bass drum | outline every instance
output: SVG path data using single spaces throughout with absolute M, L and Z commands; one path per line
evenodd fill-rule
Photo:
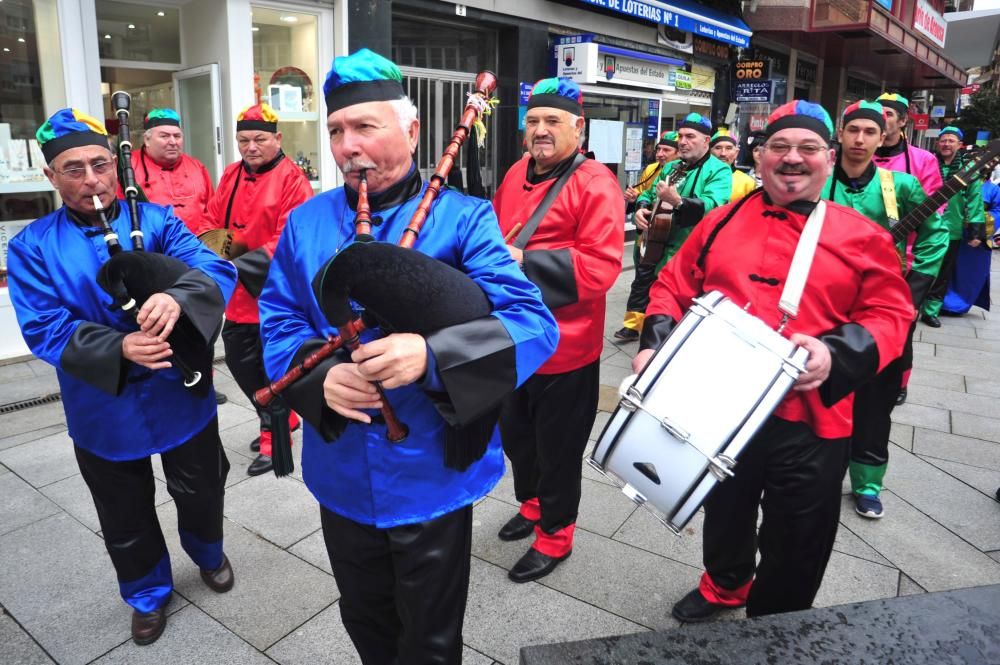
M 677 535 L 695 514 L 717 482 L 731 476 L 739 454 L 785 396 L 804 369 L 808 353 L 735 304 L 718 291 L 699 297 L 654 355 L 640 375 L 626 378 L 621 387 L 622 398 L 595 446 L 588 462 L 618 485 L 626 495 L 649 510 Z

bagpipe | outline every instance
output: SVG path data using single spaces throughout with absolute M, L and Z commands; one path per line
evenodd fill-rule
M 342 347 L 353 351 L 360 345 L 359 334 L 377 325 L 384 333 L 405 332 L 425 335 L 438 330 L 488 316 L 493 307 L 480 287 L 463 272 L 421 252 L 410 250 L 419 236 L 432 204 L 439 194 L 463 144 L 475 122 L 482 137 L 481 117 L 488 114 L 496 102 L 490 98 L 498 82 L 492 72 L 484 71 L 479 74 L 457 127 L 429 182 L 421 200 L 397 245 L 373 240 L 364 171 L 360 178 L 355 221 L 356 241 L 327 261 L 312 280 L 315 297 L 330 325 L 337 328 L 338 334 L 329 336 L 323 345 L 280 378 L 254 394 L 257 406 L 266 407 L 280 394 Z M 395 442 L 404 440 L 409 430 L 396 416 L 377 383 L 389 440 Z M 452 427 L 465 427 L 497 405 L 484 405 L 478 413 L 466 415 L 464 421 L 451 423 Z M 461 459 L 454 464 L 463 468 L 479 458 L 471 451 L 457 452 Z M 364 309 L 359 318 L 352 306 L 352 300 Z
M 97 283 L 113 299 L 108 309 L 122 311 L 135 318 L 148 298 L 173 286 L 191 267 L 174 257 L 146 251 L 138 206 L 139 192 L 131 162 L 131 145 L 129 123 L 130 96 L 126 92 L 120 91 L 113 94 L 111 101 L 119 121 L 119 160 L 122 176 L 122 187 L 131 218 L 131 236 L 133 251 L 125 251 L 107 217 L 106 211 L 96 194 L 93 198 L 110 256 L 98 272 Z M 169 360 L 182 374 L 185 386 L 200 396 L 207 396 L 211 382 L 201 380 L 206 374 L 211 375 L 211 365 L 214 354 L 212 344 L 207 344 L 188 317 L 181 316 L 167 340 L 173 352 Z

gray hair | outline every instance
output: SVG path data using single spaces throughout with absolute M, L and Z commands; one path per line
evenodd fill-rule
M 395 112 L 400 128 L 404 135 L 408 135 L 412 123 L 418 119 L 418 110 L 409 97 L 405 96 L 399 99 L 388 101 Z

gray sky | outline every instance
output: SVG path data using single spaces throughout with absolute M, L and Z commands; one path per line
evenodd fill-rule
M 1000 0 L 975 0 L 974 7 L 975 10 L 979 10 L 1000 9 Z

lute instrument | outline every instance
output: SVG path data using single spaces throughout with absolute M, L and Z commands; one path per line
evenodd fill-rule
M 640 264 L 650 266 L 655 266 L 662 260 L 672 228 L 673 207 L 663 199 L 657 197 L 653 207 L 648 226 L 643 235 L 643 241 L 640 247 Z M 667 177 L 667 186 L 675 187 L 683 183 L 688 171 L 687 162 L 681 161 Z

